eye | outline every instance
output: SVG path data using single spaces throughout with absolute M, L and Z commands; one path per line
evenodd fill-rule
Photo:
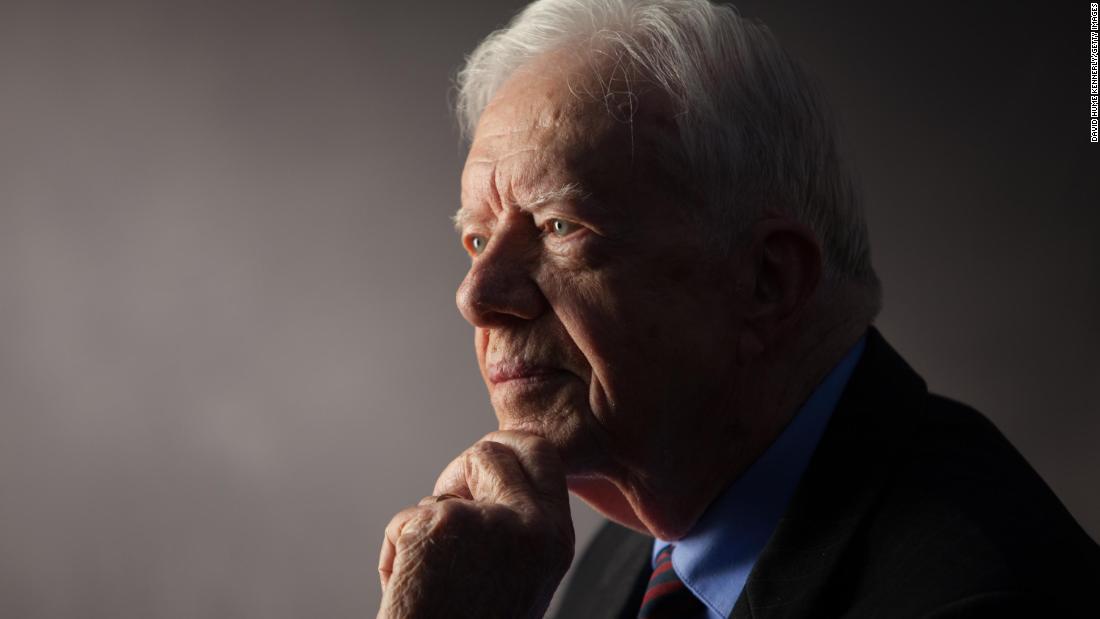
M 488 239 L 482 235 L 470 235 L 467 240 L 468 250 L 477 255 L 481 254 L 484 250 Z
M 581 227 L 577 224 L 561 219 L 555 218 L 548 220 L 547 224 L 549 229 L 555 236 L 564 237 L 578 230 Z

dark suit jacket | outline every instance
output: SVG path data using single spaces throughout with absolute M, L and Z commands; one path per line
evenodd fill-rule
M 731 618 L 856 617 L 1100 617 L 1100 549 L 1078 525 L 1039 476 L 986 418 L 965 405 L 928 393 L 924 382 L 872 327 L 865 350 L 787 510 L 759 558 L 732 613 Z M 652 538 L 607 522 L 581 557 L 556 617 L 560 619 L 635 618 L 649 573 Z

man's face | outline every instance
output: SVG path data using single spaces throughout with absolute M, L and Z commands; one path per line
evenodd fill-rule
M 739 319 L 730 281 L 730 261 L 704 251 L 695 225 L 684 215 L 697 206 L 668 188 L 651 156 L 664 138 L 658 103 L 643 97 L 631 124 L 620 113 L 610 114 L 605 98 L 573 94 L 586 89 L 582 64 L 543 62 L 522 69 L 499 91 L 480 119 L 462 176 L 462 207 L 456 218 L 472 266 L 457 292 L 458 309 L 475 328 L 475 352 L 501 429 L 529 431 L 547 438 L 558 447 L 572 476 L 644 469 L 676 454 L 678 458 L 717 433 L 718 411 L 731 402 L 731 378 L 736 375 L 733 343 Z M 599 89 L 594 80 L 586 88 Z

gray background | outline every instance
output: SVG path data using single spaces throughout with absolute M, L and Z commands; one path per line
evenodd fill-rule
M 428 493 L 442 465 L 495 425 L 475 367 L 470 330 L 454 308 L 453 294 L 467 263 L 447 217 L 456 208 L 463 149 L 446 105 L 450 79 L 465 53 L 521 3 L 430 2 L 386 5 L 357 2 L 34 2 L 0 2 L 0 616 L 30 618 L 175 617 L 373 617 L 379 598 L 375 567 L 383 527 L 393 513 Z M 1087 142 L 1087 2 L 1071 15 L 954 7 L 947 3 L 773 3 L 741 2 L 744 14 L 763 17 L 821 76 L 841 115 L 853 159 L 865 181 L 875 259 L 887 291 L 881 330 L 937 390 L 979 407 L 1004 430 L 1095 538 L 1100 533 L 1098 380 L 1097 148 Z M 586 540 L 596 519 L 578 506 L 578 537 Z

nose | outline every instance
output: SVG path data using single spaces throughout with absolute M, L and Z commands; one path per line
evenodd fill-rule
M 497 231 L 481 255 L 475 257 L 469 271 L 456 292 L 456 303 L 461 314 L 472 326 L 486 328 L 504 326 L 518 321 L 535 319 L 546 310 L 548 303 L 532 274 L 537 257 L 533 256 L 524 234 L 513 234 L 507 229 Z

